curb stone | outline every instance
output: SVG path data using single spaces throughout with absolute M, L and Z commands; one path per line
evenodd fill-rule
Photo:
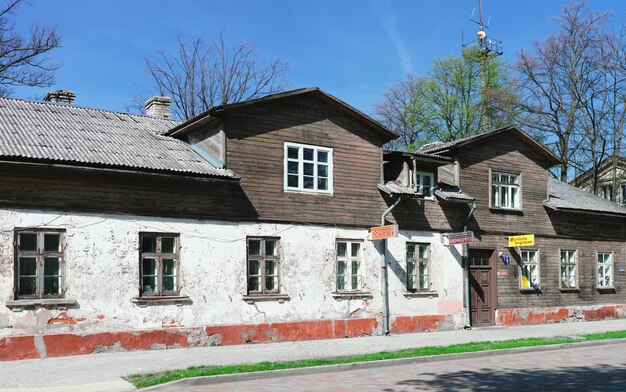
M 598 346 L 626 343 L 626 338 L 588 341 L 549 345 L 471 352 L 414 357 L 351 363 L 316 366 L 299 368 L 262 371 L 221 375 L 193 377 L 169 382 L 136 390 L 141 391 L 161 391 L 168 387 L 175 386 L 199 386 L 219 384 L 223 383 L 295 376 L 307 375 L 363 369 L 368 369 L 401 365 L 437 362 L 462 359 L 467 359 L 533 352 L 542 352 L 570 348 Z

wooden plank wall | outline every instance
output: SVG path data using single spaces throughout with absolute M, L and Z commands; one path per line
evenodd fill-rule
M 457 153 L 460 166 L 460 187 L 467 193 L 476 198 L 478 205 L 471 227 L 480 230 L 513 233 L 529 233 L 553 235 L 555 231 L 548 217 L 543 203 L 547 197 L 547 164 L 544 158 L 538 154 L 526 143 L 511 134 L 505 132 L 486 138 L 479 142 L 467 146 Z M 522 212 L 489 209 L 489 168 L 496 170 L 518 172 L 522 172 Z
M 135 214 L 145 216 L 209 219 L 236 221 L 254 221 L 257 217 L 256 211 L 237 183 L 218 181 L 202 181 L 181 177 L 166 177 L 124 173 L 115 173 L 99 171 L 90 171 L 44 166 L 17 166 L 12 164 L 0 163 L 0 207 L 105 213 Z
M 291 222 L 305 222 L 367 227 L 376 225 L 382 212 L 387 208 L 377 186 L 382 180 L 382 137 L 365 124 L 335 107 L 310 96 L 298 96 L 259 104 L 227 112 L 224 116 L 224 127 L 227 137 L 227 167 L 242 177 L 241 186 L 258 212 L 260 219 Z M 333 171 L 334 195 L 296 193 L 283 191 L 284 145 L 285 141 L 333 148 Z
M 540 281 L 541 291 L 519 290 L 519 273 L 520 257 L 516 248 L 506 248 L 506 238 L 501 235 L 481 235 L 481 241 L 471 246 L 493 249 L 511 257 L 511 262 L 509 266 L 505 266 L 501 258 L 497 258 L 497 282 L 498 292 L 497 301 L 500 308 L 588 305 L 597 304 L 622 303 L 626 302 L 626 273 L 619 271 L 626 269 L 626 247 L 624 241 L 615 240 L 609 241 L 546 237 L 535 237 L 535 246 L 528 248 L 539 249 L 540 265 Z M 576 250 L 578 255 L 579 291 L 560 290 L 560 250 Z M 616 290 L 612 291 L 598 290 L 596 282 L 597 276 L 597 263 L 596 256 L 597 252 L 613 252 L 614 266 L 614 282 Z

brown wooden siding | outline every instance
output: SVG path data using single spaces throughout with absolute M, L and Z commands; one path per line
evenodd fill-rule
M 545 159 L 539 155 L 526 143 L 509 133 L 502 133 L 484 139 L 480 142 L 466 146 L 457 154 L 460 165 L 460 188 L 477 199 L 478 207 L 474 215 L 474 221 L 469 225 L 474 229 L 512 233 L 529 233 L 549 235 L 556 234 L 543 204 L 547 197 L 547 168 Z M 489 185 L 489 169 L 501 171 L 521 172 L 521 202 L 522 212 L 496 210 L 489 207 L 490 190 Z
M 115 173 L 100 171 L 89 171 L 33 165 L 19 166 L 12 164 L 0 164 L 0 206 L 6 208 L 47 209 L 66 211 L 73 211 L 133 214 L 148 216 L 208 219 L 238 221 L 256 221 L 256 212 L 237 183 L 220 181 L 200 181 L 183 177 L 169 177 L 124 173 Z
M 377 224 L 380 215 L 386 207 L 377 185 L 381 180 L 382 156 L 381 151 L 382 139 L 375 131 L 343 112 L 314 98 L 302 96 L 284 100 L 264 103 L 227 112 L 224 116 L 224 127 L 227 137 L 227 166 L 241 177 L 241 185 L 262 220 L 332 224 L 367 227 Z M 283 191 L 284 142 L 292 142 L 333 148 L 333 195 L 292 193 Z
M 535 237 L 535 246 L 527 248 L 539 250 L 540 268 L 540 291 L 530 290 L 519 290 L 519 268 L 520 258 L 517 249 L 506 247 L 506 237 L 499 235 L 482 235 L 479 241 L 469 247 L 474 247 L 495 249 L 497 255 L 500 251 L 504 255 L 512 257 L 510 265 L 505 266 L 500 256 L 496 262 L 497 266 L 498 308 L 561 306 L 585 305 L 626 302 L 626 273 L 622 272 L 626 267 L 626 247 L 624 241 L 607 241 L 543 237 Z M 576 250 L 578 259 L 578 271 L 579 291 L 561 290 L 560 285 L 560 250 Z M 597 263 L 596 256 L 597 252 L 613 252 L 614 274 L 614 282 L 615 290 L 597 290 Z

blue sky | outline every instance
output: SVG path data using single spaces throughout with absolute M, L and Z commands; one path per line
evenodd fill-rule
M 150 84 L 145 73 L 144 57 L 155 55 L 159 49 L 174 49 L 178 35 L 215 37 L 224 29 L 227 41 L 235 43 L 245 40 L 258 40 L 258 49 L 262 59 L 281 57 L 292 65 L 289 74 L 290 88 L 317 86 L 367 113 L 371 113 L 373 103 L 380 98 L 385 89 L 408 72 L 418 75 L 425 73 L 434 58 L 459 54 L 462 29 L 468 39 L 475 36 L 476 26 L 469 21 L 472 11 L 477 5 L 477 0 L 403 0 L 338 0 L 334 1 L 266 0 L 211 1 L 191 0 L 168 1 L 162 0 L 82 0 L 31 0 L 31 5 L 25 5 L 18 11 L 17 26 L 24 29 L 33 21 L 56 24 L 64 39 L 63 47 L 53 53 L 54 59 L 63 65 L 57 74 L 55 86 L 46 89 L 18 88 L 15 97 L 39 100 L 49 89 L 70 89 L 77 93 L 76 105 L 123 111 L 134 94 L 144 91 Z M 566 1 L 552 0 L 497 1 L 483 0 L 485 20 L 490 15 L 490 35 L 504 42 L 505 58 L 512 61 L 518 49 L 529 46 L 529 41 L 543 38 L 556 28 L 550 17 L 559 15 L 561 5 Z M 588 9 L 613 10 L 613 22 L 617 27 L 626 17 L 626 2 L 622 0 L 590 0 Z

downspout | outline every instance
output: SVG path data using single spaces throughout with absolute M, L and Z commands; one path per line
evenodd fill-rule
M 465 310 L 466 316 L 465 329 L 471 329 L 470 306 L 470 297 L 469 274 L 469 266 L 468 249 L 469 247 L 467 243 L 463 244 L 462 256 L 462 260 L 464 269 L 464 273 L 465 297 Z M 468 229 L 468 224 L 476 209 L 476 204 L 475 200 L 472 204 L 463 229 L 465 233 Z
M 389 306 L 388 283 L 388 273 L 386 259 L 387 240 L 382 238 L 381 243 L 381 281 L 383 301 L 383 326 L 385 335 L 390 335 L 389 328 L 390 330 L 389 321 Z M 402 198 L 398 197 L 394 202 L 381 216 L 381 226 L 385 226 L 385 217 L 398 205 Z

